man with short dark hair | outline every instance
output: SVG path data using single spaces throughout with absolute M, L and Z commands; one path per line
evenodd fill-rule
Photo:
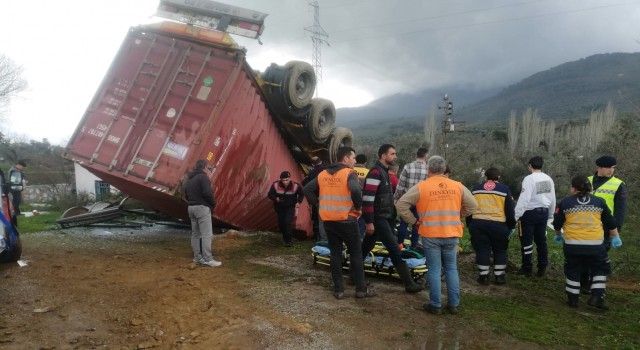
M 208 164 L 206 160 L 198 160 L 195 165 L 193 171 L 189 173 L 185 188 L 185 195 L 188 205 L 188 212 L 191 223 L 192 231 L 191 244 L 193 252 L 193 262 L 200 265 L 214 267 L 220 266 L 222 263 L 213 259 L 211 249 L 213 233 L 212 224 L 212 213 L 215 208 L 216 203 L 211 186 L 210 178 L 213 168 Z
M 325 240 L 327 239 L 325 230 L 322 222 L 319 216 L 318 211 L 318 207 L 315 205 L 311 205 L 311 216 L 313 224 L 313 229 L 316 240 Z M 317 178 L 320 173 L 328 167 L 323 163 L 323 161 L 317 156 L 311 157 L 312 166 L 313 168 L 301 183 L 303 187 L 311 181 Z
M 493 264 L 494 284 L 501 285 L 506 283 L 507 254 L 510 231 L 515 228 L 514 201 L 508 186 L 499 182 L 500 176 L 499 170 L 492 166 L 484 172 L 486 181 L 473 187 L 471 192 L 478 203 L 478 209 L 467 220 L 472 246 L 476 253 L 476 262 L 479 273 L 477 281 L 482 285 L 489 285 L 491 255 L 493 254 Z
M 350 275 L 356 286 L 356 298 L 370 297 L 376 295 L 375 291 L 368 288 L 365 282 L 362 254 L 357 220 L 361 213 L 362 196 L 361 189 L 356 173 L 353 169 L 355 162 L 355 151 L 350 147 L 340 147 L 337 152 L 337 161 L 304 186 L 303 191 L 309 203 L 319 207 L 319 215 L 325 226 L 331 255 L 330 260 L 331 274 L 334 286 L 334 298 L 339 299 L 344 299 L 344 286 L 342 274 L 343 252 L 343 244 L 346 245 L 349 256 Z
M 279 229 L 282 234 L 285 247 L 292 247 L 292 239 L 295 211 L 303 200 L 302 187 L 298 182 L 291 180 L 291 173 L 288 171 L 282 171 L 280 175 L 280 180 L 273 182 L 268 193 L 268 198 L 272 200 L 274 204 L 274 208 L 277 214 Z
M 394 200 L 396 203 L 398 199 L 412 187 L 427 178 L 427 165 L 426 167 L 428 149 L 423 147 L 422 147 L 417 150 L 415 160 L 404 167 L 399 177 L 399 182 L 394 194 Z M 398 227 L 398 244 L 403 244 L 407 234 L 408 225 L 402 218 Z M 411 233 L 411 249 L 417 250 L 419 238 L 417 228 L 413 227 Z M 414 207 L 411 209 L 415 217 L 418 217 Z
M 522 189 L 515 208 L 515 217 L 516 221 L 520 221 L 520 237 L 522 260 L 522 266 L 516 275 L 522 275 L 528 277 L 532 276 L 533 262 L 532 264 L 533 247 L 534 241 L 536 245 L 537 255 L 537 276 L 540 277 L 544 276 L 548 262 L 548 252 L 546 234 L 547 221 L 553 218 L 556 204 L 555 189 L 553 181 L 548 175 L 542 172 L 544 162 L 543 158 L 539 156 L 535 156 L 530 159 L 527 166 L 531 174 L 525 177 L 522 183 Z
M 21 215 L 20 207 L 22 200 L 22 192 L 26 185 L 27 181 L 24 175 L 23 170 L 27 166 L 25 160 L 18 160 L 14 166 L 10 168 L 8 174 L 10 185 L 10 191 L 12 195 L 12 203 L 15 215 Z
M 362 244 L 362 250 L 363 256 L 367 256 L 379 239 L 388 251 L 393 267 L 401 278 L 405 286 L 405 291 L 409 293 L 415 293 L 422 290 L 423 286 L 415 283 L 406 262 L 403 260 L 393 232 L 393 227 L 395 223 L 393 197 L 388 170 L 390 165 L 395 164 L 397 158 L 395 147 L 389 144 L 383 144 L 378 151 L 379 159 L 374 166 L 368 173 L 365 182 L 363 197 L 363 215 L 366 221 L 364 238 Z

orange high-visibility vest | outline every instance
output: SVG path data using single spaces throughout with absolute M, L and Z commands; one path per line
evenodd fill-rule
M 348 178 L 351 173 L 355 173 L 354 169 L 344 168 L 334 174 L 330 174 L 327 170 L 322 171 L 318 176 L 319 196 L 319 212 L 320 218 L 324 221 L 338 221 L 347 220 L 349 216 L 356 218 L 360 217 L 361 212 L 354 208 L 348 183 Z
M 462 237 L 463 225 L 460 218 L 460 214 L 462 205 L 463 185 L 456 181 L 440 176 L 434 176 L 426 179 L 418 184 L 419 192 L 419 199 L 416 205 L 420 225 L 418 231 L 421 236 L 432 238 L 439 238 Z

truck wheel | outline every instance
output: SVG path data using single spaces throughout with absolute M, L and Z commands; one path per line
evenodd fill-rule
M 301 61 L 290 61 L 285 66 L 288 72 L 285 82 L 284 89 L 284 94 L 290 106 L 297 108 L 303 108 L 310 103 L 314 93 L 317 81 L 315 73 L 312 67 L 309 63 Z
M 350 129 L 342 127 L 336 127 L 332 132 L 329 144 L 330 162 L 337 162 L 337 154 L 338 148 L 345 146 L 348 147 L 352 147 L 354 141 L 354 137 L 352 132 Z
M 311 102 L 311 110 L 307 122 L 307 129 L 312 140 L 317 143 L 324 143 L 331 134 L 335 123 L 336 115 L 336 110 L 333 102 L 327 99 L 315 98 Z
M 10 251 L 3 251 L 0 255 L 0 263 L 16 262 L 20 259 L 22 251 L 22 247 L 21 240 L 18 233 L 17 228 L 14 226 L 13 228 L 16 233 L 16 238 L 13 246 Z M 8 237 L 9 234 L 7 229 L 5 227 L 5 237 Z

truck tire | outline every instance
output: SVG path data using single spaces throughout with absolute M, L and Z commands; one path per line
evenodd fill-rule
M 301 61 L 290 61 L 284 66 L 287 70 L 287 75 L 283 89 L 283 92 L 288 103 L 291 107 L 298 108 L 303 108 L 311 102 L 317 82 L 315 73 L 312 67 L 309 63 Z
M 327 99 L 315 98 L 311 102 L 311 108 L 307 122 L 307 129 L 312 140 L 317 143 L 324 143 L 331 134 L 336 120 L 336 110 L 333 102 Z
M 3 251 L 0 255 L 0 263 L 4 263 L 15 262 L 19 260 L 21 256 L 22 250 L 22 246 L 20 237 L 17 228 L 14 224 L 13 228 L 16 235 L 16 239 L 13 246 L 10 251 Z M 5 228 L 5 237 L 9 236 L 8 228 Z
M 338 148 L 345 146 L 348 147 L 352 147 L 354 142 L 354 137 L 352 132 L 350 129 L 342 127 L 336 127 L 332 132 L 329 143 L 329 154 L 331 163 L 337 162 L 337 154 Z

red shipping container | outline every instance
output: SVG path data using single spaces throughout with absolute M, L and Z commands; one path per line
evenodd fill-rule
M 67 147 L 65 157 L 77 162 L 100 178 L 132 197 L 144 202 L 156 210 L 174 217 L 188 220 L 186 204 L 182 198 L 181 187 L 197 159 L 206 159 L 214 169 L 211 179 L 217 202 L 214 217 L 217 223 L 242 229 L 277 230 L 277 222 L 272 203 L 266 197 L 269 188 L 283 170 L 291 171 L 293 180 L 301 182 L 304 173 L 291 154 L 292 140 L 286 141 L 278 118 L 274 118 L 250 67 L 246 62 L 244 50 L 236 47 L 226 34 L 176 23 L 165 22 L 160 24 L 131 28 Z M 304 201 L 296 221 L 296 229 L 312 235 L 309 206 Z

